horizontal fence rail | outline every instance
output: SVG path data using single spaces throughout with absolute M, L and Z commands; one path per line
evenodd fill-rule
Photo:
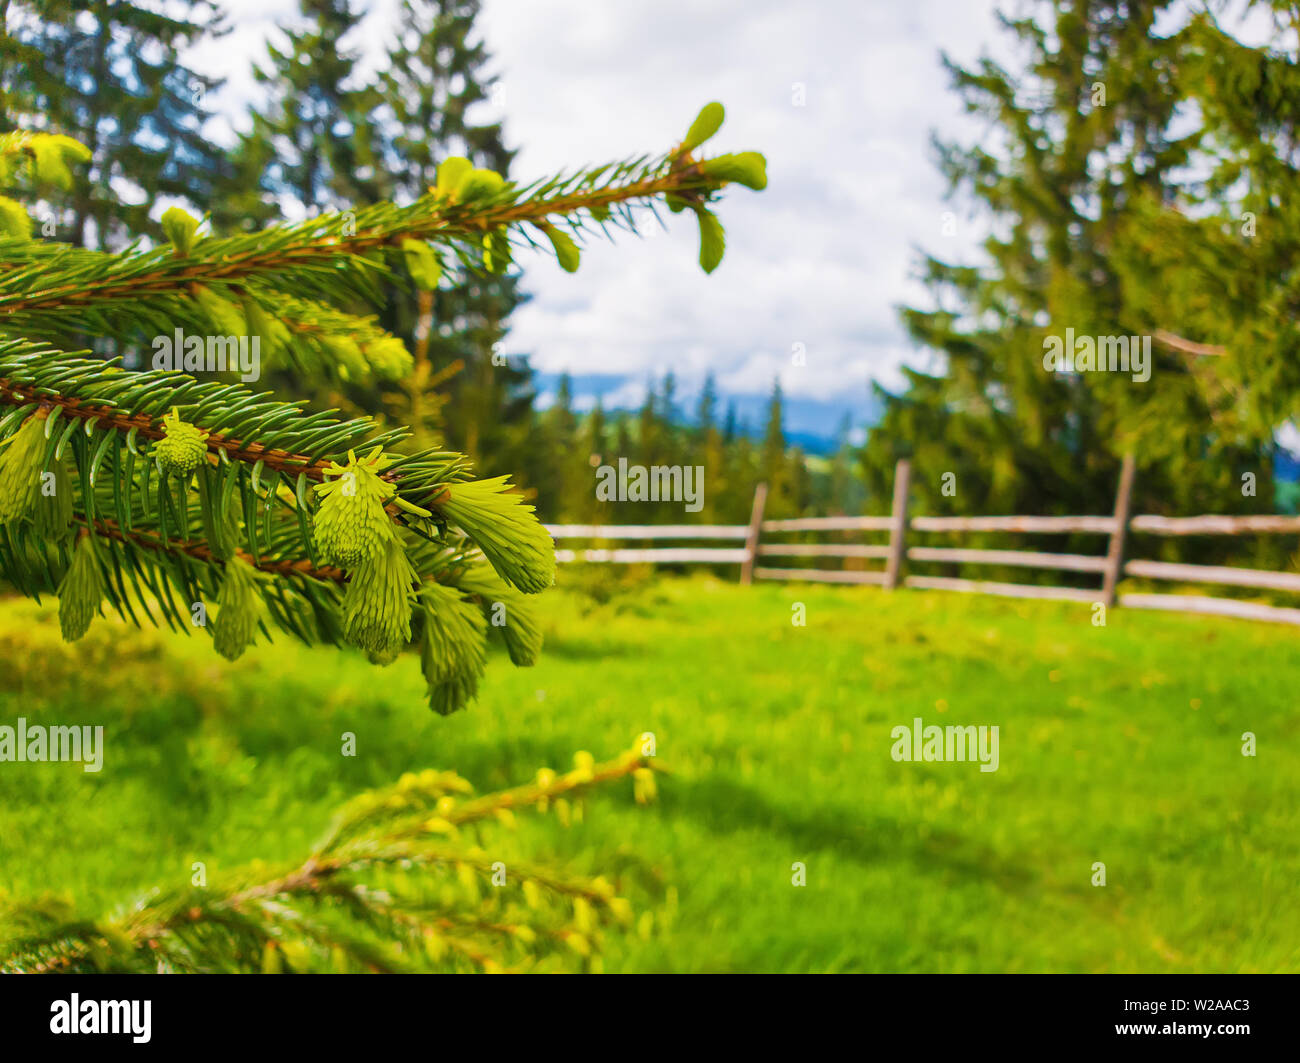
M 744 526 L 706 525 L 618 525 L 608 526 L 586 525 L 544 525 L 554 539 L 571 538 L 625 539 L 745 539 L 748 529 Z
M 1182 518 L 1147 515 L 1134 516 L 1130 524 L 1130 530 L 1140 533 L 1171 536 L 1210 535 L 1234 535 L 1263 533 L 1300 534 L 1300 517 L 1283 515 L 1228 516 L 1216 515 L 1205 515 Z
M 826 531 L 835 530 L 867 530 L 886 531 L 890 530 L 892 517 L 847 517 L 833 516 L 801 519 L 762 521 L 761 531 L 770 532 Z
M 1111 534 L 1115 528 L 1114 518 L 1085 516 L 1045 517 L 1021 516 L 992 516 L 988 517 L 917 517 L 912 519 L 909 525 L 913 530 L 927 532 L 1011 532 L 1061 534 L 1068 533 L 1086 533 Z
M 1233 536 L 1263 534 L 1300 535 L 1300 517 L 1285 515 L 1204 515 L 1185 517 L 1129 514 L 1135 463 L 1130 455 L 1124 461 L 1112 515 L 1051 516 L 908 516 L 910 464 L 904 459 L 896 467 L 892 512 L 886 516 L 837 516 L 765 520 L 766 485 L 758 484 L 748 525 L 546 525 L 555 541 L 578 539 L 598 542 L 688 540 L 701 544 L 723 541 L 737 546 L 629 547 L 594 546 L 556 549 L 557 562 L 740 565 L 741 580 L 789 580 L 986 594 L 1016 598 L 1072 601 L 1300 624 L 1300 609 L 1189 593 L 1116 593 L 1121 577 L 1161 582 L 1247 588 L 1300 595 L 1300 573 L 1126 558 L 1127 536 Z M 908 533 L 988 533 L 1104 536 L 1106 552 L 1095 555 L 1046 551 L 907 545 Z M 904 562 L 920 565 L 939 564 L 1008 567 L 1090 574 L 1101 577 L 1101 587 L 1094 589 L 903 573 Z M 886 533 L 887 542 L 804 543 L 763 540 L 764 535 L 826 532 Z M 763 562 L 783 558 L 884 561 L 883 569 L 773 567 Z
M 1124 570 L 1127 575 L 1156 580 L 1253 587 L 1291 592 L 1300 592 L 1300 574 L 1257 570 L 1232 567 L 1171 563 L 1135 560 L 1125 564 Z
M 1016 566 L 1084 572 L 1104 572 L 1107 558 L 1084 555 L 1045 553 L 1041 552 L 985 549 L 959 549 L 915 547 L 907 550 L 908 560 Z
M 1168 594 L 1127 594 L 1120 596 L 1120 604 L 1127 608 L 1132 608 L 1187 612 L 1293 624 L 1300 624 L 1300 609 L 1273 606 L 1230 599 Z
M 721 564 L 744 563 L 750 555 L 742 549 L 708 548 L 649 548 L 645 549 L 596 549 L 556 551 L 556 559 L 560 562 L 580 561 L 633 564 L 638 563 L 704 563 Z
M 815 557 L 849 557 L 869 559 L 882 559 L 888 557 L 889 549 L 887 545 L 813 544 L 760 544 L 758 548 L 758 556 Z

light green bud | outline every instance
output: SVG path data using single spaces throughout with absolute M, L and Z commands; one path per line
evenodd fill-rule
M 760 153 L 753 151 L 721 156 L 703 162 L 699 165 L 701 172 L 714 179 L 734 182 L 755 190 L 762 190 L 766 188 L 767 182 L 765 157 Z
M 226 562 L 218 602 L 218 613 L 213 626 L 214 649 L 228 660 L 236 660 L 255 639 L 261 614 L 261 599 L 256 571 L 252 565 L 238 556 L 233 556 Z
M 449 497 L 438 506 L 451 522 L 459 526 L 481 550 L 501 578 L 525 593 L 537 593 L 553 585 L 555 566 L 554 542 L 535 515 L 534 507 L 525 504 L 521 496 L 513 491 L 506 477 L 502 476 L 487 480 L 449 484 L 446 488 Z
M 384 505 L 395 493 L 394 487 L 378 475 L 388 463 L 377 448 L 360 461 L 350 452 L 348 466 L 331 465 L 326 473 L 337 478 L 315 486 L 314 490 L 320 497 L 320 505 L 315 516 L 313 537 L 318 554 L 325 563 L 352 569 L 364 561 L 373 557 L 390 542 L 397 542 L 397 533 Z
M 0 525 L 8 524 L 25 517 L 31 512 L 39 493 L 41 465 L 46 449 L 45 427 L 48 414 L 46 410 L 38 410 L 27 419 L 14 435 L 4 442 L 4 450 L 0 457 Z
M 715 215 L 703 208 L 696 208 L 699 223 L 700 237 L 700 265 L 706 273 L 711 273 L 720 263 L 725 253 L 725 232 L 720 222 Z
M 164 233 L 173 246 L 177 255 L 184 257 L 189 255 L 193 247 L 195 233 L 200 223 L 197 219 L 179 207 L 171 207 L 163 213 L 160 222 Z
M 104 580 L 92 534 L 83 534 L 73 552 L 72 562 L 58 588 L 60 629 L 65 641 L 74 642 L 83 636 L 98 612 L 104 595 Z
M 712 137 L 722 125 L 725 117 L 725 110 L 722 104 L 715 101 L 707 104 L 703 107 L 692 124 L 682 145 L 683 152 L 692 150 Z
M 164 471 L 183 476 L 187 476 L 202 465 L 207 455 L 206 440 L 209 434 L 180 419 L 178 410 L 174 408 L 172 412 L 163 417 L 164 438 L 154 443 L 152 453 Z
M 476 694 L 478 682 L 486 666 L 485 632 L 487 623 L 481 612 L 453 588 L 430 582 L 420 593 L 423 616 L 421 647 L 421 667 L 427 683 L 430 708 L 442 716 L 463 709 Z
M 382 659 L 399 651 L 411 638 L 411 615 L 417 574 L 410 562 L 400 541 L 394 536 L 356 567 L 346 588 L 343 604 L 343 633 L 348 642 Z
M 34 503 L 32 517 L 34 527 L 39 537 L 56 542 L 66 539 L 71 534 L 74 507 L 72 478 L 66 458 L 56 460 L 49 476 L 43 473 L 39 474 L 39 490 Z
M 463 201 L 467 201 L 497 195 L 505 186 L 505 180 L 500 174 L 490 169 L 474 168 L 462 176 L 455 190 L 458 198 Z

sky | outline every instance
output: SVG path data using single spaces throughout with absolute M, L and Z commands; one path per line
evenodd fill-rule
M 506 349 L 529 357 L 545 393 L 559 372 L 573 373 L 581 407 L 601 396 L 606 407 L 640 405 L 648 377 L 672 370 L 687 410 L 708 371 L 754 422 L 778 376 L 787 399 L 787 427 L 830 437 L 846 412 L 859 427 L 872 417 L 871 381 L 897 388 L 900 365 L 932 366 L 929 353 L 912 348 L 898 321 L 896 305 L 925 298 L 914 278 L 919 246 L 945 257 L 971 257 L 983 232 L 961 202 L 949 203 L 930 148 L 930 133 L 975 140 L 986 131 L 962 112 L 939 63 L 942 49 L 963 62 L 1003 47 L 989 0 L 486 0 L 479 26 L 501 84 L 482 117 L 503 120 L 508 144 L 519 150 L 512 176 L 525 181 L 580 162 L 596 163 L 665 149 L 680 139 L 702 104 L 715 99 L 727 106 L 727 120 L 710 149 L 763 151 L 768 161 L 769 186 L 762 194 L 732 186 L 717 210 L 727 230 L 727 257 L 711 276 L 698 268 L 698 235 L 692 215 L 666 215 L 669 227 L 586 247 L 580 272 L 569 276 L 544 254 L 519 256 L 531 301 L 514 314 Z M 233 34 L 188 56 L 195 68 L 228 80 L 215 105 L 235 125 L 258 96 L 249 71 L 278 23 L 293 19 L 295 0 L 226 0 Z M 394 1 L 361 2 L 367 18 L 343 44 L 379 63 L 392 30 Z

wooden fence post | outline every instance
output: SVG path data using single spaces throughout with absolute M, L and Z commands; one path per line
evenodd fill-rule
M 905 536 L 907 525 L 907 515 L 910 486 L 910 461 L 906 459 L 899 459 L 896 464 L 891 516 L 889 551 L 886 564 L 884 585 L 886 589 L 895 589 L 899 584 L 905 545 Z
M 1135 461 L 1133 453 L 1127 453 L 1123 458 L 1114 511 L 1114 524 L 1109 543 L 1103 581 L 1102 600 L 1107 609 L 1116 605 L 1116 590 L 1122 571 L 1124 547 L 1130 516 L 1131 495 L 1135 473 Z
M 740 580 L 741 585 L 748 585 L 752 583 L 754 566 L 758 553 L 758 548 L 768 488 L 766 482 L 760 482 L 756 486 L 745 545 L 746 557 L 741 567 Z

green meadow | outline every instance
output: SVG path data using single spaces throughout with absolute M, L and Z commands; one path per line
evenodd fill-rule
M 255 647 L 233 666 L 214 655 L 207 638 L 143 631 L 103 618 L 75 648 L 61 642 L 54 605 L 9 600 L 0 605 L 0 723 L 102 724 L 106 751 L 98 774 L 69 763 L 0 764 L 0 888 L 18 899 L 56 893 L 96 916 L 161 885 L 188 881 L 195 861 L 215 872 L 254 860 L 300 860 L 346 798 L 422 767 L 453 768 L 482 791 L 525 782 L 542 766 L 568 767 L 579 749 L 605 760 L 651 732 L 662 765 L 657 802 L 639 807 L 626 779 L 594 792 L 568 827 L 551 815 L 522 816 L 510 846 L 611 878 L 636 906 L 657 913 L 654 932 L 611 940 L 607 971 L 1300 971 L 1300 705 L 1300 643 L 1293 629 L 1245 622 L 1114 610 L 1099 628 L 1087 604 L 1024 602 L 939 593 L 664 578 L 603 595 L 561 588 L 540 599 L 548 640 L 538 667 L 518 670 L 497 650 L 473 708 L 449 719 L 430 715 L 414 658 L 378 671 L 359 656 L 280 641 Z M 895 762 L 891 729 L 920 717 L 926 725 L 998 726 L 999 770 L 982 773 L 976 763 Z M 1243 732 L 1256 735 L 1257 756 L 1243 756 Z M 344 733 L 355 734 L 356 756 L 341 756 Z M 1105 864 L 1105 886 L 1094 885 L 1095 864 Z

